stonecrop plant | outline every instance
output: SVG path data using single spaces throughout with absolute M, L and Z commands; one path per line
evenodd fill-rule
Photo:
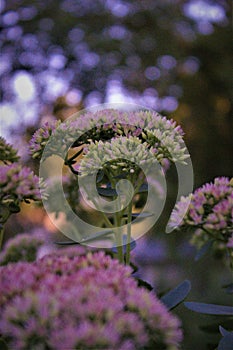
M 159 164 L 161 174 L 167 170 L 171 162 L 184 164 L 189 156 L 183 141 L 183 130 L 173 120 L 169 120 L 153 111 L 133 111 L 125 112 L 112 109 L 106 109 L 96 112 L 85 112 L 75 118 L 62 123 L 56 121 L 46 124 L 36 131 L 30 142 L 30 150 L 33 158 L 43 161 L 54 154 L 64 158 L 64 165 L 68 167 L 72 173 L 82 178 L 88 179 L 91 175 L 96 174 L 97 195 L 108 199 L 117 200 L 119 194 L 117 190 L 118 180 L 129 180 L 134 188 L 130 201 L 126 207 L 118 206 L 113 214 L 107 214 L 98 207 L 98 199 L 93 195 L 91 199 L 103 217 L 102 228 L 111 229 L 124 225 L 128 225 L 127 232 L 114 231 L 117 253 L 119 261 L 129 263 L 132 239 L 131 234 L 131 222 L 140 214 L 134 211 L 136 202 L 148 189 L 149 184 L 161 195 L 159 179 L 156 183 L 156 177 L 150 181 L 149 172 L 154 164 Z M 152 215 L 154 213 L 144 213 L 144 217 Z M 101 240 L 105 232 L 100 231 Z M 109 230 L 105 233 L 109 235 Z M 86 238 L 90 241 L 90 237 Z
M 172 212 L 170 225 L 175 228 L 186 230 L 191 228 L 194 232 L 191 241 L 198 249 L 201 249 L 204 254 L 208 248 L 213 247 L 214 251 L 217 256 L 224 256 L 229 258 L 232 268 L 233 266 L 233 193 L 233 178 L 222 177 L 218 177 L 211 183 L 205 184 L 188 197 L 182 197 L 180 201 L 176 206 Z M 191 201 L 187 212 L 185 204 L 191 197 Z
M 17 154 L 17 150 L 16 150 L 2 138 L 0 138 L 0 249 L 2 244 L 4 231 L 4 225 L 12 213 L 16 213 L 20 211 L 20 205 L 22 201 L 28 203 L 32 200 L 37 201 L 41 200 L 41 194 L 40 187 L 43 188 L 43 184 L 30 168 L 24 166 L 19 162 L 20 158 Z
M 47 178 L 46 184 L 27 167 L 22 166 L 16 150 L 0 137 L 0 205 L 1 245 L 4 224 L 12 214 L 20 211 L 20 203 L 43 200 L 46 209 L 57 215 L 64 210 L 64 198 L 72 210 L 64 220 L 73 220 L 73 215 L 83 215 L 89 204 L 84 203 L 83 192 L 87 193 L 87 200 L 93 204 L 95 209 L 91 222 L 95 228 L 102 227 L 100 231 L 88 237 L 83 230 L 75 241 L 58 242 L 63 246 L 45 250 L 39 255 L 39 249 L 47 243 L 44 235 L 20 234 L 6 243 L 0 255 L 0 287 L 0 348 L 23 350 L 84 350 L 88 349 L 129 350 L 180 350 L 183 337 L 180 320 L 169 311 L 185 299 L 191 288 L 190 281 L 185 281 L 159 299 L 149 284 L 135 276 L 136 267 L 130 259 L 130 253 L 136 244 L 132 236 L 132 228 L 135 218 L 140 217 L 140 211 L 149 196 L 149 192 L 153 190 L 152 201 L 165 199 L 163 176 L 172 163 L 186 166 L 189 156 L 183 141 L 184 132 L 176 123 L 152 111 L 131 111 L 125 112 L 112 109 L 106 109 L 95 112 L 84 112 L 62 123 L 58 121 L 48 122 L 35 132 L 30 142 L 30 151 L 33 158 L 43 163 L 55 155 L 62 158 L 63 168 L 57 177 Z M 206 184 L 186 197 L 182 197 L 172 212 L 170 224 L 171 229 L 195 230 L 191 241 L 199 250 L 199 259 L 212 245 L 217 255 L 227 255 L 233 267 L 233 178 L 219 177 L 212 183 Z M 184 305 L 193 311 L 229 317 L 233 317 L 233 307 L 220 305 L 188 302 Z M 217 350 L 229 350 L 233 340 L 233 332 L 220 327 L 222 337 Z M 113 242 L 104 252 L 91 246 L 93 241 L 106 239 L 113 235 Z M 119 184 L 121 180 L 130 182 L 131 186 L 120 188 Z M 114 205 L 114 211 L 102 210 L 102 198 L 106 209 Z M 153 216 L 155 212 L 143 212 L 142 218 Z M 118 201 L 119 197 L 126 198 L 130 199 L 127 203 Z M 232 293 L 232 283 L 226 287 Z M 65 244 L 73 247 L 64 248 Z
M 63 255 L 48 255 L 34 263 L 21 262 L 0 268 L 0 292 L 5 297 L 1 300 L 0 307 L 1 316 L 0 325 L 0 332 L 11 348 L 20 350 L 43 349 L 57 350 L 72 349 L 94 349 L 129 350 L 141 349 L 174 350 L 178 349 L 182 339 L 182 333 L 179 320 L 169 312 L 165 306 L 156 296 L 145 289 L 138 287 L 136 281 L 131 275 L 131 268 L 124 266 L 102 252 L 82 254 L 76 248 L 76 255 L 72 258 L 63 251 Z
M 8 263 L 22 261 L 26 261 L 31 262 L 36 260 L 38 252 L 41 247 L 47 243 L 45 234 L 40 233 L 24 233 L 17 235 L 13 238 L 9 239 L 5 245 L 4 244 L 4 248 L 0 254 L 0 265 L 7 265 Z

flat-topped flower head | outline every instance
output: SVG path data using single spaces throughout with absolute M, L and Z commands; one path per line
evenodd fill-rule
M 96 141 L 103 140 L 107 140 L 113 137 L 126 136 L 126 137 L 133 136 L 137 137 L 150 146 L 157 154 L 157 158 L 161 159 L 165 158 L 175 162 L 178 161 L 183 162 L 190 156 L 186 155 L 183 139 L 184 134 L 180 126 L 177 126 L 175 121 L 167 119 L 156 112 L 150 111 L 135 111 L 125 112 L 108 109 L 107 110 L 99 111 L 95 113 L 88 113 L 83 116 L 84 118 L 79 118 L 73 123 L 74 131 L 76 127 L 84 132 L 90 129 L 92 134 L 86 136 L 85 143 L 89 140 Z M 83 126 L 84 121 L 87 123 Z
M 48 255 L 34 263 L 22 263 L 10 264 L 0 268 L 0 291 L 4 298 L 0 306 L 1 315 L 0 330 L 2 336 L 11 348 L 24 349 L 30 349 L 36 347 L 60 350 L 67 349 L 96 349 L 101 348 L 115 350 L 137 349 L 148 348 L 174 350 L 178 349 L 182 338 L 179 320 L 169 312 L 156 296 L 145 289 L 138 287 L 136 281 L 131 275 L 131 268 L 122 265 L 102 252 L 76 256 L 58 255 Z
M 226 248 L 233 231 L 233 179 L 225 177 L 217 177 L 212 183 L 208 183 L 197 189 L 191 196 L 191 201 L 187 212 L 185 214 L 183 208 L 190 197 L 183 197 L 179 203 L 176 206 L 172 213 L 170 225 L 177 228 L 194 228 L 196 231 L 191 241 L 200 248 L 205 243 L 209 240 L 214 240 L 214 243 L 216 250 L 222 251 Z
M 11 163 L 16 162 L 19 160 L 19 156 L 17 154 L 17 150 L 13 148 L 13 147 L 11 144 L 7 143 L 5 139 L 2 137 L 0 137 L 0 161 L 2 161 L 5 163 Z
M 128 136 L 137 137 L 152 148 L 158 159 L 168 159 L 171 161 L 184 163 L 189 156 L 186 152 L 186 149 L 183 140 L 183 132 L 180 126 L 177 126 L 175 121 L 166 118 L 153 111 L 135 111 L 125 112 L 112 109 L 107 109 L 95 112 L 85 112 L 77 117 L 67 121 L 60 125 L 59 122 L 48 124 L 41 128 L 34 134 L 30 144 L 30 149 L 34 158 L 41 158 L 44 149 L 51 135 L 55 135 L 54 142 L 59 145 L 51 145 L 50 150 L 54 149 L 56 155 L 62 145 L 67 144 L 72 147 L 89 144 L 96 141 L 100 141 L 104 142 L 121 136 L 130 137 Z

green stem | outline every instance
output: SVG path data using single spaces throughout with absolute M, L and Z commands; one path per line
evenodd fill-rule
M 114 224 L 115 228 L 117 228 L 115 235 L 115 240 L 117 252 L 117 257 L 120 263 L 124 263 L 123 243 L 122 240 L 122 229 L 121 229 L 123 213 L 121 209 L 116 206 L 115 207 L 114 220 Z M 111 187 L 114 188 L 116 187 L 116 182 L 114 178 L 110 172 L 106 172 L 106 174 L 111 184 Z M 116 198 L 117 197 L 114 197 L 114 201 Z
M 226 240 L 223 238 L 215 237 L 217 236 L 213 233 L 202 227 L 202 230 L 211 236 L 214 240 L 215 241 L 224 242 L 226 245 Z M 228 254 L 229 258 L 229 267 L 232 272 L 233 269 L 233 261 L 231 256 L 231 252 L 230 249 L 227 249 Z M 217 231 L 216 233 L 218 234 Z
M 145 176 L 142 176 L 144 177 L 140 180 L 142 181 L 139 181 L 134 191 L 134 195 L 135 195 L 139 192 L 138 191 L 143 184 L 145 180 Z
M 114 226 L 112 224 L 105 213 L 100 209 L 97 201 L 93 198 L 92 197 L 92 202 L 93 202 L 96 208 L 96 210 L 98 210 L 101 214 L 105 223 L 109 229 L 110 228 Z M 87 190 L 84 186 L 84 189 L 87 193 Z
M 131 241 L 131 231 L 132 213 L 133 201 L 133 197 L 128 207 L 127 220 L 127 234 L 126 251 L 126 264 L 129 264 L 130 262 L 130 253 L 131 249 L 130 245 Z M 136 195 L 141 186 L 144 183 L 145 177 L 144 175 L 143 177 L 136 187 L 134 191 L 134 196 Z M 134 175 L 132 179 L 134 183 L 135 178 Z
M 3 241 L 4 233 L 4 227 L 2 224 L 2 227 L 0 229 L 0 249 L 1 251 Z
M 130 248 L 131 238 L 131 228 L 132 216 L 133 198 L 132 198 L 129 205 L 127 209 L 127 233 L 126 246 L 126 250 L 125 263 L 128 264 L 130 263 L 130 254 L 131 246 Z M 117 249 L 118 253 L 118 258 L 120 262 L 124 262 L 123 244 L 122 239 L 122 234 L 120 231 L 117 235 L 116 240 L 118 247 Z M 121 220 L 123 216 L 124 212 L 124 210 L 120 211 L 118 210 L 115 215 L 117 216 L 116 222 L 117 222 L 118 227 L 121 226 Z M 144 177 L 139 182 L 136 188 L 135 188 L 133 196 L 137 193 L 139 189 L 144 182 L 146 176 L 142 176 Z M 134 184 L 135 177 L 134 175 L 131 180 Z M 121 242 L 118 242 L 120 238 Z M 115 182 L 114 185 L 115 187 Z M 119 217 L 120 214 L 120 219 Z M 121 244 L 120 246 L 118 245 Z
M 214 239 L 214 240 L 222 242 L 225 242 L 225 239 L 224 238 L 216 237 L 215 233 L 213 231 L 213 233 L 202 227 L 200 228 Z
M 123 245 L 122 239 L 121 224 L 121 215 L 120 217 L 119 212 L 116 212 L 115 215 L 114 221 L 116 229 L 117 228 L 118 228 L 117 232 L 115 234 L 116 245 L 117 251 L 117 256 L 120 263 L 124 263 Z
M 126 252 L 126 264 L 129 264 L 130 262 L 130 251 L 131 235 L 131 229 L 132 213 L 132 204 L 133 206 L 132 199 L 131 201 L 128 208 L 127 223 L 127 235 Z

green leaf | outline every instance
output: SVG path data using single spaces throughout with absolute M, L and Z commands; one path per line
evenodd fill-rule
M 81 244 L 79 242 L 71 241 L 63 241 L 59 242 L 54 242 L 55 244 L 60 245 L 74 245 Z
M 147 212 L 143 212 L 145 213 L 132 213 L 131 216 L 133 218 L 139 218 L 137 219 L 143 218 L 142 219 L 153 216 L 154 214 Z M 128 216 L 128 214 L 124 214 L 123 217 L 123 218 L 127 218 Z M 140 214 L 140 218 L 139 217 Z
M 208 241 L 202 246 L 200 250 L 199 249 L 195 257 L 195 261 L 197 261 L 201 259 L 207 252 L 211 247 L 212 246 L 214 241 L 213 240 L 209 240 L 211 241 Z
M 230 332 L 221 339 L 218 346 L 218 350 L 232 350 L 233 348 L 233 332 Z
M 144 219 L 145 218 L 149 218 L 149 217 L 154 215 L 155 214 L 144 212 L 146 213 L 132 213 L 132 218 L 137 218 L 140 214 L 140 218 Z
M 99 240 L 97 239 L 102 238 L 108 235 L 113 233 L 114 232 L 110 229 L 105 229 L 107 230 L 100 231 L 94 234 L 93 235 L 86 238 L 84 238 L 79 242 L 81 243 L 92 242 L 90 241 Z
M 222 336 L 226 336 L 227 334 L 231 334 L 232 332 L 226 330 L 224 327 L 220 326 L 219 325 L 219 330 Z
M 136 273 L 138 270 L 138 265 L 137 267 L 134 263 L 130 262 L 130 267 L 131 267 L 133 271 L 132 274 Z
M 117 196 L 117 193 L 115 189 L 111 188 L 98 187 L 97 190 L 99 194 L 100 195 L 106 197 L 112 197 Z
M 180 284 L 175 288 L 164 295 L 161 299 L 161 301 L 169 308 L 167 309 L 172 309 L 181 303 L 187 296 L 191 289 L 191 285 L 190 281 L 186 280 Z
M 55 242 L 56 244 L 61 245 L 72 245 L 85 243 L 91 241 L 98 240 L 96 239 L 102 238 L 114 232 L 110 229 L 107 229 L 103 231 L 100 231 L 96 233 L 91 236 L 81 239 L 82 240 L 78 242 L 74 241 L 69 241 Z
M 195 302 L 185 302 L 184 304 L 186 308 L 195 312 L 212 315 L 216 315 L 233 316 L 233 307 L 229 306 L 218 305 L 212 304 L 201 303 Z
M 138 220 L 153 216 L 154 214 L 148 212 L 145 212 L 141 213 L 132 213 L 132 218 L 138 218 Z
M 153 290 L 153 287 L 147 282 L 139 278 L 135 278 L 139 287 L 143 287 L 149 290 L 149 291 Z

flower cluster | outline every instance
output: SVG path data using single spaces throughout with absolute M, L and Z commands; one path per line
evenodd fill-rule
M 1 313 L 0 332 L 10 347 L 19 349 L 46 348 L 57 350 L 70 349 L 93 349 L 132 350 L 143 348 L 151 348 L 173 350 L 178 349 L 182 338 L 179 322 L 156 297 L 143 288 L 139 288 L 135 280 L 130 276 L 131 269 L 122 265 L 102 252 L 72 256 L 64 255 L 48 255 L 34 263 L 22 263 L 10 264 L 0 268 L 0 291 L 3 296 L 0 306 Z
M 6 141 L 3 137 L 0 137 L 0 161 L 2 161 L 5 163 L 11 162 L 10 163 L 16 162 L 19 160 L 19 156 L 17 154 L 17 150 L 16 150 L 9 144 Z
M 5 222 L 10 214 L 17 212 L 20 210 L 19 206 L 20 202 L 24 201 L 33 200 L 41 200 L 41 195 L 39 187 L 40 183 L 39 179 L 33 172 L 30 168 L 26 167 L 22 167 L 22 165 L 18 163 L 13 163 L 8 165 L 0 165 L 0 191 L 1 189 L 0 197 L 1 213 L 0 222 Z M 43 188 L 43 184 L 41 183 L 41 184 Z
M 29 233 L 22 233 L 24 234 L 19 234 L 13 238 L 8 240 L 3 250 L 0 254 L 0 265 L 6 265 L 11 262 L 26 261 L 30 262 L 35 261 L 37 257 L 37 253 L 40 247 L 46 243 L 45 235 L 39 233 L 35 234 Z
M 60 124 L 60 121 L 54 121 L 46 122 L 43 126 L 36 131 L 32 137 L 29 144 L 29 148 L 33 158 L 38 159 L 40 159 L 44 150 L 45 147 L 51 136 L 56 129 Z
M 148 149 L 148 146 L 135 136 L 123 137 L 121 136 L 117 138 L 113 138 L 110 142 L 106 142 L 98 141 L 100 142 L 91 143 L 87 150 L 87 152 L 84 156 L 80 164 L 79 170 L 81 175 L 85 176 L 100 169 L 106 168 L 110 170 L 112 169 L 116 169 L 120 167 L 123 172 L 130 173 L 134 173 L 136 168 L 141 166 L 145 166 L 150 167 L 153 163 L 154 157 L 152 149 Z
M 119 136 L 133 136 L 137 137 L 152 147 L 157 160 L 168 159 L 174 162 L 178 161 L 184 163 L 189 156 L 186 153 L 183 141 L 183 132 L 179 125 L 178 127 L 175 121 L 169 120 L 155 112 L 139 111 L 123 112 L 111 109 L 108 109 L 96 112 L 87 112 L 73 120 L 66 122 L 61 125 L 57 122 L 52 125 L 48 124 L 36 131 L 30 143 L 30 149 L 34 158 L 40 158 L 47 143 L 51 135 L 55 135 L 54 142 L 58 144 L 57 149 L 58 155 L 61 144 L 67 144 L 74 147 L 102 140 L 103 142 Z M 53 144 L 51 147 L 55 147 Z
M 22 165 L 17 163 L 8 165 L 0 166 L 0 180 L 1 194 L 0 199 L 4 202 L 10 199 L 14 199 L 18 201 L 21 201 L 29 199 L 38 200 L 42 197 L 39 190 L 39 179 L 33 172 L 30 168 L 26 167 L 22 167 Z
M 233 229 L 233 180 L 226 177 L 217 177 L 213 183 L 208 183 L 197 189 L 193 194 L 188 197 L 182 197 L 180 202 L 176 206 L 172 214 L 170 223 L 172 227 L 186 228 L 191 227 L 196 229 L 192 241 L 196 245 L 200 247 L 209 240 L 215 241 L 215 248 L 218 250 L 223 250 L 230 245 Z M 191 201 L 187 211 L 187 203 L 191 198 Z
M 155 149 L 159 159 L 168 158 L 173 161 L 183 161 L 188 157 L 185 153 L 183 141 L 183 132 L 179 125 L 178 127 L 175 121 L 169 120 L 155 112 L 147 111 L 136 111 L 124 112 L 111 109 L 106 109 L 95 113 L 89 112 L 78 118 L 69 125 L 68 126 L 73 132 L 72 136 L 75 136 L 76 129 L 82 132 L 81 142 L 86 143 L 91 141 L 107 140 L 121 135 L 126 137 L 133 136 L 138 137 Z

